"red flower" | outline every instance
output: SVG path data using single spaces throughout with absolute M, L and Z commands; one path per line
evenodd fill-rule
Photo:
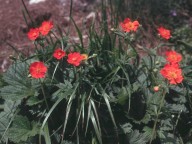
M 169 40 L 171 36 L 170 31 L 170 30 L 164 28 L 164 27 L 160 27 L 157 29 L 160 35 L 164 38 L 168 40 L 168 38 Z
M 139 25 L 140 25 L 138 21 L 136 21 L 130 22 L 132 21 L 128 18 L 127 18 L 122 22 L 120 24 L 121 28 L 126 32 L 135 31 L 138 29 Z
M 39 34 L 39 29 L 37 28 L 31 28 L 27 34 L 29 39 L 32 40 L 34 40 L 38 38 Z
M 166 51 L 165 55 L 167 56 L 166 60 L 172 64 L 177 63 L 179 63 L 182 59 L 182 55 L 173 50 L 171 51 Z
M 32 77 L 37 79 L 40 78 L 44 78 L 47 71 L 47 67 L 45 66 L 43 62 L 35 62 L 31 64 L 29 68 L 29 71 Z
M 163 77 L 169 80 L 170 84 L 177 84 L 182 82 L 183 81 L 182 70 L 180 69 L 178 64 L 173 64 L 169 65 L 171 64 L 167 64 L 163 67 L 165 68 L 162 68 L 160 72 Z
M 50 31 L 53 27 L 53 23 L 49 21 L 44 21 L 39 28 L 40 33 L 44 36 L 46 36 Z
M 65 56 L 67 54 L 61 49 L 59 48 L 55 50 L 53 54 L 53 57 L 59 60 Z
M 67 58 L 68 63 L 74 65 L 75 66 L 79 66 L 81 61 L 83 60 L 83 56 L 79 53 L 77 52 L 72 53 L 68 54 L 68 60 Z

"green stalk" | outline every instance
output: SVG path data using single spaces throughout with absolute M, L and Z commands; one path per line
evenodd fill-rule
M 156 119 L 153 127 L 152 134 L 150 141 L 150 143 L 148 144 L 151 144 L 154 136 L 155 134 L 155 132 L 158 120 L 159 116 L 161 112 L 162 106 L 163 106 L 166 93 L 166 92 L 164 89 L 162 100 L 161 98 L 160 105 L 159 110 L 158 110 Z
M 47 123 L 44 128 L 44 136 L 46 144 L 51 144 L 51 139 L 50 138 L 48 125 Z
M 50 40 L 53 45 L 54 45 L 54 42 L 52 38 L 50 32 L 49 34 Z
M 33 25 L 34 23 L 31 16 L 30 15 L 28 10 L 24 2 L 24 0 L 21 0 L 25 10 L 27 12 L 27 16 L 28 15 L 30 20 Z
M 130 45 L 133 51 L 135 52 L 136 56 L 136 65 L 139 66 L 139 58 L 140 60 L 139 55 L 136 49 L 133 44 L 129 41 L 128 46 Z
M 48 111 L 49 111 L 49 110 L 48 101 L 47 103 L 45 92 L 43 87 L 43 83 L 40 79 L 42 93 L 43 93 L 44 100 Z

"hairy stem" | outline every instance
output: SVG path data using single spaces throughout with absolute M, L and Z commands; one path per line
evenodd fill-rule
M 44 99 L 48 112 L 49 110 L 49 108 L 48 103 L 46 98 L 45 91 L 43 85 L 43 84 L 40 80 L 41 85 L 41 89 L 43 94 Z
M 156 119 L 155 120 L 154 127 L 153 125 L 152 135 L 150 141 L 150 143 L 148 144 L 151 144 L 154 137 L 157 124 L 159 116 L 161 112 L 162 106 L 163 106 L 166 93 L 165 89 L 163 92 L 163 96 L 160 102 L 159 110 L 158 110 Z

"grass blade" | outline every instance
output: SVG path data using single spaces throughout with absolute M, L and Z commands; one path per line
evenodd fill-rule
M 96 120 L 91 110 L 90 116 L 92 123 L 96 133 L 99 143 L 102 144 L 102 140 L 100 131 L 99 130 L 98 126 L 96 122 Z
M 103 92 L 102 96 L 103 96 L 109 111 L 112 121 L 115 127 L 116 130 L 117 128 L 117 127 L 113 114 L 109 101 L 107 97 L 109 96 L 104 92 Z
M 82 34 L 80 30 L 76 24 L 73 18 L 71 16 L 71 19 L 75 27 L 79 37 L 81 45 L 81 47 L 80 47 L 83 53 L 84 49 L 83 51 L 84 46 L 83 42 L 83 38 Z
M 76 90 L 79 85 L 80 84 L 77 84 L 72 94 L 71 95 L 67 105 L 66 111 L 66 115 L 63 129 L 62 136 L 63 134 L 62 140 L 63 142 L 64 136 L 64 135 L 66 127 L 68 120 L 69 115 L 71 108 L 73 98 L 74 100 Z

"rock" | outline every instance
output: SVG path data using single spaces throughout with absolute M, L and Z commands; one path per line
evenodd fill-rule
M 29 0 L 29 4 L 36 4 L 41 2 L 45 2 L 45 0 Z

